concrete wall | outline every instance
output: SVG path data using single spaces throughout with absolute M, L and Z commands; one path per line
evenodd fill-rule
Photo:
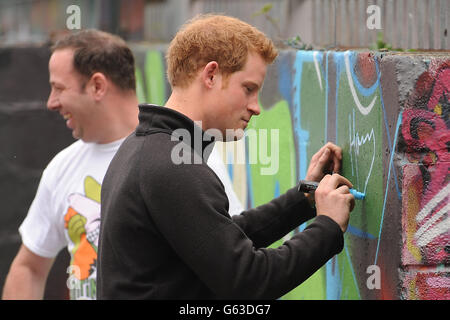
M 356 188 L 366 193 L 366 200 L 358 202 L 351 216 L 343 252 L 328 262 L 326 266 L 285 298 L 368 299 L 433 299 L 450 297 L 449 258 L 450 227 L 448 217 L 448 196 L 450 192 L 448 181 L 449 124 L 450 56 L 375 54 L 368 52 L 283 52 L 269 74 L 261 96 L 262 115 L 252 125 L 259 127 L 274 127 L 294 134 L 287 149 L 280 146 L 280 168 L 292 168 L 288 174 L 275 177 L 262 177 L 251 170 L 250 191 L 248 196 L 255 200 L 251 204 L 258 204 L 277 194 L 279 182 L 281 193 L 289 184 L 289 177 L 296 176 L 298 180 L 305 176 L 309 159 L 327 140 L 342 146 L 344 153 L 342 174 L 351 180 Z M 377 268 L 372 266 L 378 266 L 381 275 L 379 287 L 374 281 Z M 266 198 L 256 201 L 263 191 L 273 190 Z M 287 109 L 283 117 L 274 115 L 283 109 Z M 288 161 L 295 153 L 295 165 Z
M 250 135 L 240 142 L 218 145 L 239 198 L 248 207 L 259 205 L 286 191 L 304 177 L 310 157 L 328 140 L 342 146 L 344 153 L 342 174 L 352 181 L 355 187 L 368 195 L 364 201 L 357 201 L 345 238 L 344 250 L 304 283 L 282 299 L 450 299 L 449 252 L 450 235 L 448 198 L 450 191 L 448 182 L 450 137 L 449 129 L 450 59 L 449 55 L 403 55 L 348 51 L 340 52 L 292 51 L 282 51 L 274 66 L 270 66 L 260 98 L 261 115 L 253 118 L 247 131 L 259 133 L 256 138 Z M 8 104 L 1 104 L 2 156 L 2 203 L 9 203 L 3 215 L 9 222 L 0 224 L 1 254 L 1 280 L 12 257 L 11 253 L 20 241 L 16 229 L 33 197 L 42 168 L 54 152 L 70 140 L 60 138 L 69 134 L 57 116 L 44 110 L 44 102 L 48 89 L 45 84 L 47 53 L 41 53 L 40 58 L 26 68 L 0 58 L 0 97 L 10 90 Z M 140 101 L 162 104 L 171 92 L 165 77 L 164 47 L 136 47 L 134 49 L 137 63 L 137 91 Z M 10 73 L 6 80 L 4 71 L 14 68 L 35 76 L 27 91 L 37 93 L 24 100 L 24 93 L 11 91 L 31 79 L 20 72 Z M 29 160 L 18 171 L 14 165 L 20 161 L 13 157 L 20 154 Z M 22 114 L 32 116 L 22 125 Z M 19 200 L 13 201 L 11 186 L 16 188 L 14 193 Z M 257 150 L 256 159 L 251 159 L 252 150 Z M 25 101 L 20 104 L 12 103 L 17 99 Z M 267 150 L 260 149 L 267 142 Z M 282 239 L 272 246 L 281 244 Z
M 369 52 L 318 52 L 292 51 L 283 53 L 269 72 L 261 97 L 262 114 L 251 125 L 258 128 L 278 128 L 280 132 L 280 170 L 276 176 L 262 176 L 250 165 L 250 174 L 246 174 L 250 204 L 255 205 L 262 203 L 292 185 L 292 176 L 299 180 L 305 176 L 309 158 L 328 140 L 343 147 L 344 154 L 342 174 L 351 180 L 356 188 L 366 193 L 366 200 L 358 202 L 351 216 L 343 252 L 331 260 L 318 273 L 284 298 L 355 299 L 450 299 L 449 257 L 450 229 L 448 198 L 450 191 L 448 182 L 450 137 L 449 126 L 450 56 L 377 54 Z M 378 266 L 380 273 L 380 284 L 374 281 Z
M 450 220 L 448 216 L 450 209 L 449 201 L 450 187 L 449 181 L 450 157 L 450 121 L 449 117 L 450 109 L 450 58 L 444 59 L 430 59 L 419 61 L 413 66 L 407 64 L 402 67 L 402 71 L 426 69 L 419 74 L 416 82 L 404 104 L 403 117 L 401 132 L 402 141 L 399 148 L 404 156 L 402 192 L 402 258 L 403 268 L 401 273 L 403 281 L 402 293 L 405 298 L 416 299 L 434 299 L 440 297 L 450 298 Z

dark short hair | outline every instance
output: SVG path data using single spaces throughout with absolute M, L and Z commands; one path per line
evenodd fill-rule
M 96 72 L 101 72 L 108 78 L 118 87 L 123 90 L 135 90 L 136 86 L 134 63 L 134 57 L 132 52 L 123 39 L 117 36 L 102 31 L 91 29 L 85 29 L 69 35 L 59 40 L 51 48 L 52 52 L 62 49 L 70 48 L 74 50 L 73 66 L 81 75 L 89 78 Z

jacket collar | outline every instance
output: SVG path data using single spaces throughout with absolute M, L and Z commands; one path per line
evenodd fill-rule
M 195 150 L 195 152 L 205 157 L 205 163 L 213 147 L 211 145 L 207 150 L 205 155 L 205 149 L 212 143 L 214 143 L 214 137 L 206 133 L 192 120 L 183 114 L 179 112 L 169 108 L 151 104 L 139 104 L 139 123 L 136 129 L 136 136 L 142 136 L 157 132 L 165 132 L 171 135 L 173 141 L 180 141 L 184 140 L 187 144 L 186 137 L 190 140 L 191 148 Z

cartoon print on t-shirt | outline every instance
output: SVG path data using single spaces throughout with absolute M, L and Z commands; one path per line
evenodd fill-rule
M 70 276 L 73 280 L 77 281 L 77 285 L 71 287 L 71 296 L 75 295 L 77 299 L 82 298 L 95 298 L 96 290 L 95 278 L 99 230 L 100 224 L 100 199 L 101 185 L 91 177 L 87 176 L 84 181 L 85 195 L 77 193 L 70 194 L 68 198 L 69 207 L 64 217 L 65 225 L 69 237 L 74 245 L 71 251 L 71 263 L 70 272 L 74 273 Z

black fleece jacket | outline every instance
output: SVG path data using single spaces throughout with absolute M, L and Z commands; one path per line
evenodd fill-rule
M 208 153 L 210 146 L 210 138 L 190 119 L 170 108 L 148 105 L 140 105 L 139 124 L 135 132 L 126 139 L 113 159 L 103 181 L 101 200 L 101 225 L 97 270 L 97 294 L 99 299 L 276 299 L 300 284 L 343 248 L 343 234 L 336 222 L 325 216 L 319 216 L 302 231 L 277 248 L 265 248 L 316 214 L 306 198 L 294 188 L 268 203 L 232 217 L 228 214 L 228 200 L 221 181 L 204 161 L 199 164 L 175 164 L 172 158 L 174 150 L 179 150 L 182 142 L 194 154 Z M 206 141 L 194 149 L 195 142 L 186 138 L 180 143 L 176 129 L 184 129 L 193 137 L 199 134 Z

